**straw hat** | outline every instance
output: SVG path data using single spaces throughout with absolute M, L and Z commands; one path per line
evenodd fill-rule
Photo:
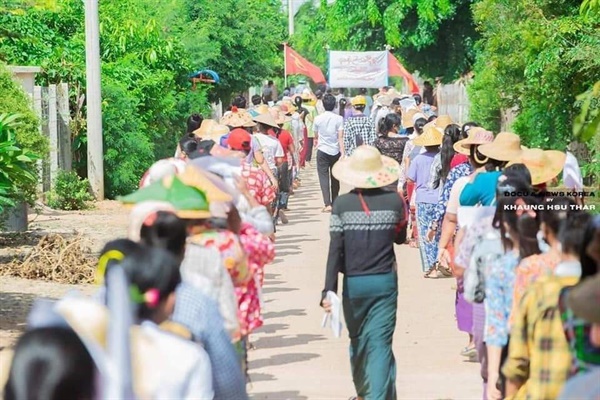
M 268 113 L 258 115 L 253 118 L 254 122 L 263 124 L 271 127 L 278 128 L 279 128 L 277 122 L 270 113 L 266 112 Z
M 414 128 L 414 123 L 416 123 L 416 121 L 420 119 L 424 119 L 427 120 L 427 117 L 423 113 L 419 111 L 420 112 L 418 112 L 414 114 L 412 120 L 413 126 Z
M 283 112 L 287 114 L 293 114 L 295 111 L 296 113 L 297 107 L 290 101 L 283 101 L 280 107 L 282 111 Z
M 452 124 L 454 123 L 452 119 L 449 115 L 440 115 L 433 121 L 432 121 L 435 126 L 435 127 L 439 128 L 443 131 L 447 126 Z
M 500 132 L 495 138 L 492 143 L 484 144 L 479 147 L 478 151 L 485 156 L 498 161 L 510 161 L 519 157 L 522 153 L 522 149 L 519 136 L 513 133 L 507 132 Z
M 176 176 L 172 176 L 138 190 L 126 196 L 119 197 L 118 200 L 126 205 L 130 206 L 147 201 L 158 201 L 170 203 L 175 209 L 175 214 L 181 218 L 186 219 L 201 219 L 210 218 L 210 214 L 208 200 L 206 193 L 195 187 L 186 185 Z
M 402 126 L 405 128 L 410 128 L 414 127 L 414 121 L 415 123 L 414 116 L 419 113 L 417 109 L 411 109 L 402 113 Z
M 356 188 L 377 188 L 386 186 L 398 180 L 399 172 L 399 164 L 394 159 L 382 155 L 375 147 L 364 145 L 358 147 L 350 157 L 340 160 L 333 166 L 332 173 L 339 180 L 347 184 Z
M 424 132 L 419 137 L 415 138 L 413 142 L 415 146 L 438 146 L 442 144 L 443 138 L 443 133 L 441 129 L 431 125 L 424 127 Z
M 257 124 L 252 120 L 252 116 L 245 110 L 241 109 L 237 109 L 237 107 L 232 107 L 232 110 L 221 118 L 220 124 L 232 127 L 234 128 L 239 127 L 252 127 Z
M 275 120 L 278 125 L 281 125 L 292 120 L 292 118 L 284 114 L 279 107 L 274 107 L 269 110 L 269 111 L 271 115 Z
M 232 196 L 223 191 L 212 182 L 211 180 L 200 168 L 192 166 L 187 166 L 183 173 L 178 174 L 177 176 L 181 181 L 184 184 L 188 186 L 194 187 L 205 193 L 209 203 L 214 202 L 228 202 L 232 200 Z
M 204 140 L 212 140 L 219 143 L 221 136 L 225 135 L 229 132 L 229 128 L 225 125 L 221 125 L 216 121 L 208 119 L 205 119 L 197 130 L 193 131 L 194 135 Z
M 508 165 L 519 163 L 524 164 L 530 172 L 532 180 L 532 185 L 536 185 L 545 183 L 551 180 L 560 174 L 564 167 L 566 159 L 566 154 L 560 151 L 550 150 L 545 151 L 541 149 L 524 149 L 520 156 L 511 161 Z
M 458 141 L 453 145 L 454 149 L 457 153 L 469 156 L 471 146 L 476 146 L 493 142 L 494 136 L 492 132 L 479 127 L 474 127 L 468 131 L 468 137 L 464 139 Z
M 381 105 L 387 107 L 389 107 L 392 103 L 393 99 L 390 95 L 386 94 L 379 96 L 376 101 Z

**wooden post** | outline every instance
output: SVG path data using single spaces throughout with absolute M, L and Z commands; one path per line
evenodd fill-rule
M 43 135 L 43 131 L 42 126 L 43 122 L 42 103 L 42 91 L 40 86 L 34 86 L 33 93 L 33 104 L 34 110 L 39 119 L 39 124 L 38 128 L 41 135 Z M 44 176 L 42 159 L 39 159 L 36 164 L 38 171 L 38 190 L 40 193 L 44 192 Z
M 69 101 L 68 83 L 60 83 L 58 87 L 58 95 L 57 99 L 58 105 L 58 111 L 60 116 L 59 131 L 59 146 L 60 154 L 59 163 L 62 170 L 71 171 L 72 167 L 72 157 L 70 124 Z
M 57 116 L 58 112 L 57 107 L 57 90 L 56 85 L 50 85 L 48 88 L 48 110 L 49 132 L 50 156 L 50 178 L 51 186 L 54 187 L 54 181 L 58 173 L 59 167 L 59 158 L 58 156 L 59 152 L 58 131 Z

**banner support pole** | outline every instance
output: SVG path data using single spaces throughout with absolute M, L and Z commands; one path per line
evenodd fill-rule
M 287 76 L 287 43 L 284 43 L 284 88 L 286 88 L 288 87 Z

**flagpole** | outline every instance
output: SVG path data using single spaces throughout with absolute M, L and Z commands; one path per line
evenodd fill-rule
M 286 88 L 288 87 L 287 80 L 287 43 L 284 43 L 284 88 Z
M 389 74 L 389 62 L 390 52 L 391 46 L 387 44 L 385 45 L 385 49 L 387 53 L 387 57 L 388 63 L 387 62 L 388 67 L 387 80 L 387 85 L 389 88 L 390 83 Z

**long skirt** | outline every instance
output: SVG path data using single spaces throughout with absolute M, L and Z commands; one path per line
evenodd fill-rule
M 350 358 L 352 374 L 357 396 L 371 400 L 396 400 L 396 395 L 395 381 L 396 377 L 396 364 L 392 349 L 392 340 L 396 323 L 397 300 L 398 292 L 396 271 L 385 274 L 344 277 L 343 306 L 345 320 L 348 328 L 350 341 Z
M 417 208 L 418 240 L 423 272 L 424 271 L 428 271 L 432 265 L 436 262 L 438 254 L 438 244 L 441 234 L 441 230 L 437 230 L 435 237 L 431 242 L 427 240 L 427 232 L 432 222 L 436 204 L 432 203 L 417 203 Z
M 487 379 L 488 375 L 487 370 L 487 348 L 484 341 L 485 317 L 485 307 L 483 303 L 475 303 L 473 306 L 473 337 L 475 346 L 477 350 L 479 363 L 481 367 L 480 372 L 483 382 L 483 388 L 482 399 L 487 400 Z
M 457 283 L 458 289 L 456 293 L 455 308 L 456 317 L 457 321 L 457 326 L 459 331 L 468 333 L 472 335 L 473 329 L 473 305 L 465 300 L 464 293 L 461 289 L 462 289 L 462 278 L 458 278 Z

